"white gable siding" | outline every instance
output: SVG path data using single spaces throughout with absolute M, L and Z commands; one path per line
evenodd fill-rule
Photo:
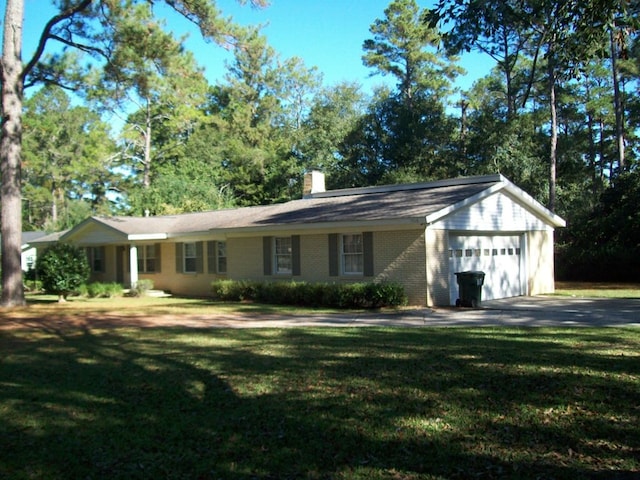
M 126 240 L 126 236 L 123 234 L 102 225 L 93 223 L 87 225 L 81 230 L 69 237 L 68 241 L 82 245 L 103 245 L 122 242 Z
M 430 228 L 463 231 L 510 231 L 549 230 L 548 225 L 510 197 L 500 191 L 480 201 L 458 211 L 433 224 Z

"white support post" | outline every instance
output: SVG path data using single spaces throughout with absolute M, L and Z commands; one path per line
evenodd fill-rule
M 130 281 L 132 289 L 136 288 L 138 281 L 138 256 L 137 249 L 136 245 L 132 244 L 129 249 L 130 259 Z

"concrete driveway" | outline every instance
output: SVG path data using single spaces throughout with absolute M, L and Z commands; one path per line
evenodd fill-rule
M 517 297 L 483 302 L 482 307 L 478 309 L 456 308 L 426 308 L 390 314 L 377 314 L 379 324 L 415 326 L 513 326 L 542 327 L 546 326 L 581 327 L 640 327 L 640 299 L 604 299 L 540 296 L 533 297 Z M 353 316 L 354 324 L 376 324 L 376 314 L 362 314 L 360 318 Z
M 472 327 L 495 326 L 524 327 L 640 327 L 640 299 L 593 299 L 537 296 L 535 297 L 520 297 L 484 302 L 482 308 L 476 309 L 449 307 L 439 308 L 420 308 L 403 310 L 399 312 L 380 312 L 289 315 L 252 315 L 241 318 L 235 316 L 226 320 L 218 318 L 216 322 L 207 326 L 242 328 L 258 328 L 265 327 L 282 328 L 308 326 L 317 327 L 327 326 L 340 327 L 392 326 L 403 327 Z

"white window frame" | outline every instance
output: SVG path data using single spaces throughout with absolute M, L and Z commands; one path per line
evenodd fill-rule
M 363 233 L 358 234 L 345 234 L 341 235 L 340 248 L 340 262 L 342 275 L 364 275 L 364 242 Z
M 289 235 L 288 237 L 274 237 L 273 242 L 273 253 L 274 269 L 275 274 L 284 275 L 291 275 L 292 273 L 293 262 L 292 247 L 292 239 Z
M 183 273 L 197 273 L 197 253 L 196 242 L 187 242 L 183 244 Z M 192 252 L 188 251 L 192 249 Z

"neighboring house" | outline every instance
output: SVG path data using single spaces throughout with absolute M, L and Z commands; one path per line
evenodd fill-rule
M 21 244 L 21 265 L 24 272 L 28 271 L 35 267 L 37 256 L 37 251 L 36 247 L 32 245 L 33 242 L 45 236 L 47 234 L 42 231 L 32 231 L 30 232 L 22 232 Z
M 115 281 L 129 286 L 144 278 L 153 280 L 155 288 L 183 295 L 208 295 L 212 281 L 218 279 L 273 281 L 282 280 L 316 282 L 391 281 L 402 283 L 412 305 L 453 305 L 458 295 L 455 272 L 480 269 L 486 273 L 482 299 L 554 292 L 554 228 L 565 226 L 565 222 L 501 175 L 472 177 L 426 183 L 324 191 L 324 175 L 313 171 L 305 177 L 305 198 L 279 204 L 156 217 L 91 217 L 60 236 L 60 241 L 86 247 L 91 264 L 93 281 Z

